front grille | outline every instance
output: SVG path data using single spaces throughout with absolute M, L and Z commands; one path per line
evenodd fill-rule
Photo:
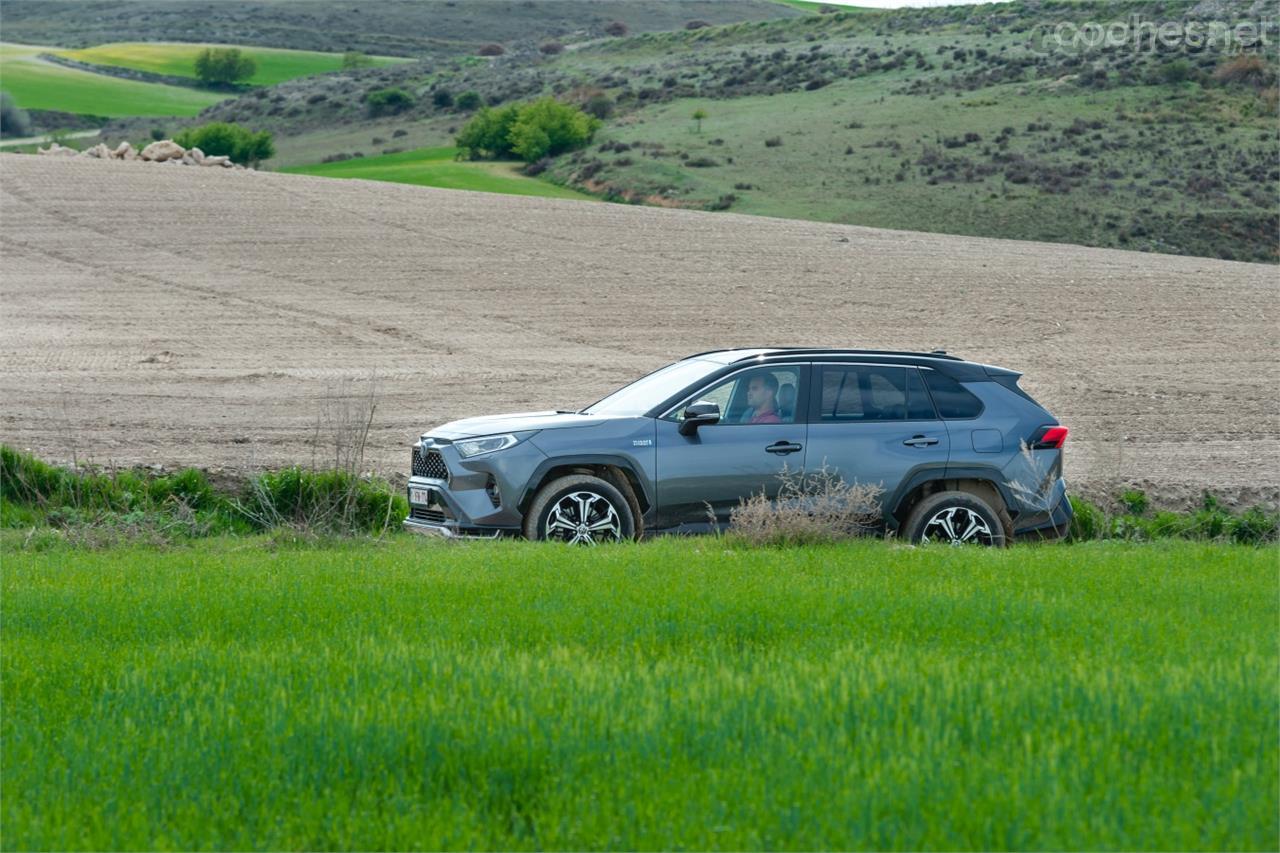
M 449 479 L 449 471 L 441 453 L 431 448 L 423 454 L 421 446 L 414 446 L 412 456 L 412 474 L 416 476 L 445 480 Z
M 410 514 L 413 519 L 431 523 L 442 524 L 446 521 L 446 516 L 444 512 L 438 508 L 432 507 L 412 506 Z

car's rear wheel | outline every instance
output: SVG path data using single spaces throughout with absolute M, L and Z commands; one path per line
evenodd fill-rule
M 1000 514 L 986 500 L 970 492 L 948 491 L 930 495 L 915 506 L 909 515 L 903 531 L 910 542 L 917 544 L 947 544 L 954 545 L 975 544 L 993 547 L 1003 547 L 1006 543 L 1005 526 Z
M 550 482 L 537 493 L 524 521 L 524 535 L 530 539 L 558 541 L 581 545 L 594 545 L 601 542 L 622 541 L 634 538 L 635 520 L 629 502 L 614 485 L 598 477 L 583 474 L 562 477 Z

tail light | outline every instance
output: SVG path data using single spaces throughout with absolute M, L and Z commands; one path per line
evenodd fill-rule
M 1069 432 L 1068 428 L 1059 425 L 1043 426 L 1035 433 L 1029 443 L 1032 449 L 1061 449 L 1064 445 Z

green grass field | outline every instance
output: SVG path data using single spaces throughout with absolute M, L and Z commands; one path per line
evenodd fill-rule
M 223 540 L 167 549 L 8 551 L 0 568 L 4 645 L 0 667 L 3 849 L 619 849 L 1276 849 L 1280 742 L 1277 550 L 1188 543 L 1019 547 L 1004 551 L 906 548 L 874 541 L 788 551 L 743 549 L 715 539 L 672 540 L 587 551 L 525 543 L 458 545 L 397 537 L 393 542 L 298 546 L 276 539 Z
M 194 61 L 201 50 L 211 47 L 238 47 L 257 62 L 257 73 L 246 82 L 256 85 L 271 85 L 295 78 L 341 70 L 343 54 L 232 45 L 132 42 L 107 44 L 74 51 L 56 51 L 61 55 L 92 64 L 116 66 L 155 73 L 195 78 Z M 393 57 L 370 57 L 373 65 L 381 66 L 413 60 Z
M 106 117 L 131 116 L 193 116 L 209 105 L 225 99 L 227 95 L 188 88 L 120 79 L 64 67 L 37 58 L 45 48 L 4 43 L 0 47 L 0 88 L 10 93 L 19 106 L 26 109 L 52 110 Z
M 568 199 L 595 200 L 592 196 L 541 179 L 525 176 L 519 172 L 519 164 L 506 162 L 458 161 L 454 159 L 458 149 L 451 146 L 419 149 L 393 154 L 285 168 L 285 172 L 337 178 L 352 178 L 412 184 L 423 186 Z

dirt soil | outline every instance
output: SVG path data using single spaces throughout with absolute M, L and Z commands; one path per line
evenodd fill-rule
M 375 386 L 378 398 L 368 459 L 384 475 L 404 475 L 411 442 L 428 427 L 453 418 L 504 411 L 582 407 L 640 374 L 695 351 L 734 346 L 802 344 L 947 351 L 1024 371 L 1023 386 L 1071 428 L 1066 469 L 1073 488 L 1098 497 L 1127 482 L 1145 487 L 1165 504 L 1186 503 L 1208 488 L 1239 504 L 1280 496 L 1280 440 L 1277 273 L 1271 266 L 1058 245 L 894 231 L 717 213 L 515 197 L 347 180 L 0 155 L 0 394 L 0 440 L 56 461 L 203 467 L 232 474 L 323 457 L 327 439 L 315 436 L 335 398 Z

